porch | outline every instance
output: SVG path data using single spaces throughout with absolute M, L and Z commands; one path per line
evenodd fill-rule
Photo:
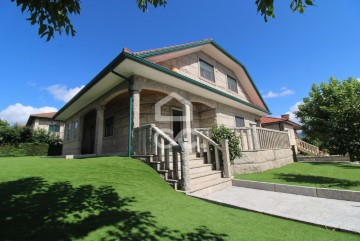
M 209 128 L 195 128 L 191 129 L 191 141 L 186 138 L 179 139 L 175 141 L 154 124 L 149 124 L 134 128 L 133 133 L 132 147 L 133 157 L 141 159 L 149 164 L 172 186 L 176 189 L 201 195 L 205 195 L 231 185 L 231 179 L 236 169 L 236 159 L 233 167 L 230 163 L 228 140 L 224 140 L 219 144 L 214 142 L 211 138 L 211 133 Z M 288 150 L 290 154 L 290 162 L 292 162 L 289 137 L 288 132 L 277 131 L 256 127 L 256 124 L 249 128 L 235 128 L 233 129 L 240 140 L 240 146 L 245 156 L 256 156 L 259 152 Z

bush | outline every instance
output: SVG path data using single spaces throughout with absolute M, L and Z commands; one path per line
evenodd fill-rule
M 48 153 L 49 145 L 44 143 L 40 144 L 26 143 L 22 143 L 20 144 L 9 145 L 4 145 L 0 146 L 0 157 L 10 157 L 29 156 L 46 156 Z
M 240 158 L 242 156 L 240 146 L 240 141 L 233 130 L 230 129 L 225 127 L 226 126 L 222 125 L 218 126 L 216 125 L 211 127 L 211 138 L 217 143 L 221 145 L 221 141 L 224 139 L 228 139 L 229 141 L 229 150 L 230 160 L 231 164 L 234 164 L 234 160 L 238 157 Z

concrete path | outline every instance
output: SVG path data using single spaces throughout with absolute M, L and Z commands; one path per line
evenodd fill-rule
M 239 187 L 232 186 L 216 192 L 203 196 L 192 195 L 194 196 L 213 201 L 250 210 L 295 220 L 298 220 L 323 226 L 360 233 L 360 202 L 354 202 L 338 200 L 320 198 L 297 195 L 273 192 Z

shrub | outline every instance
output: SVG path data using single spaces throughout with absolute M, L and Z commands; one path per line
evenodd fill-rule
M 10 157 L 29 156 L 46 156 L 48 153 L 49 145 L 44 143 L 40 144 L 26 143 L 22 143 L 20 144 L 16 144 L 8 145 L 10 144 L 0 146 L 0 157 Z
M 222 125 L 218 126 L 216 125 L 211 127 L 211 138 L 217 143 L 221 145 L 221 141 L 224 139 L 228 139 L 229 141 L 229 150 L 230 160 L 231 164 L 234 164 L 234 160 L 238 157 L 242 157 L 240 146 L 240 141 L 233 130 L 230 129 L 225 127 L 226 126 Z

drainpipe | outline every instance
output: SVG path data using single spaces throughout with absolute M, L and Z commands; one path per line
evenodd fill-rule
M 129 101 L 130 101 L 129 108 L 129 121 L 128 138 L 128 157 L 131 157 L 132 149 L 132 123 L 133 101 L 133 97 L 131 93 L 128 95 L 130 96 Z M 121 78 L 122 78 L 129 82 L 128 83 L 130 86 L 130 79 L 121 74 L 118 73 L 113 70 L 111 70 L 111 72 Z

